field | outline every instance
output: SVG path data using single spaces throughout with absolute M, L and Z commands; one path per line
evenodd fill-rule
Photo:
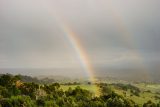
M 114 89 L 116 93 L 117 93 L 124 96 L 125 97 L 126 97 L 133 100 L 134 101 L 138 104 L 141 105 L 145 103 L 147 101 L 151 100 L 153 102 L 158 103 L 160 100 L 160 99 L 156 99 L 155 96 L 156 96 L 160 97 L 160 95 L 157 95 L 158 90 L 160 90 L 160 89 L 159 85 L 150 85 L 136 84 L 136 85 L 141 91 L 140 95 L 138 96 L 133 95 L 130 91 L 131 90 L 126 91 L 126 95 L 124 95 L 124 91 L 119 89 Z
M 123 90 L 111 85 L 111 89 L 116 92 L 116 93 L 125 97 L 129 99 L 131 99 L 138 104 L 142 106 L 145 102 L 150 100 L 155 103 L 158 103 L 160 101 L 159 97 L 160 99 L 160 94 L 156 94 L 159 92 L 160 92 L 160 85 L 158 84 L 145 84 L 141 83 L 139 84 L 135 84 L 133 85 L 139 88 L 141 92 L 140 92 L 139 96 L 133 95 L 130 90 L 124 91 L 126 90 Z M 94 92 L 96 91 L 96 86 L 94 85 L 69 85 L 69 86 L 67 85 L 62 85 L 61 88 L 65 90 L 66 90 L 70 87 L 73 89 L 78 86 L 79 86 L 84 89 Z M 155 97 L 157 96 L 158 98 Z
M 73 89 L 78 86 L 79 86 L 83 89 L 84 89 L 88 90 L 92 92 L 96 92 L 96 86 L 94 85 L 63 85 L 60 87 L 64 90 L 68 90 L 70 86 L 72 89 Z

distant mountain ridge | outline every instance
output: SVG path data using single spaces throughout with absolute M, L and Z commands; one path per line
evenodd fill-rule
M 76 73 L 81 71 L 77 71 L 74 69 L 0 69 L 1 73 L 5 74 L 7 73 L 15 75 L 19 74 L 23 75 L 25 77 L 22 77 L 26 79 L 24 80 L 30 81 L 28 80 L 34 81 L 34 82 L 43 80 L 43 82 L 52 82 L 69 81 L 79 79 L 87 80 L 88 76 L 87 78 L 86 74 L 82 74 L 84 73 L 84 71 L 81 73 Z M 94 74 L 95 78 L 100 79 L 106 80 L 109 78 L 113 78 L 119 80 L 131 81 L 140 82 L 151 82 L 160 83 L 160 78 L 159 80 L 160 74 L 160 72 L 159 71 L 151 72 L 146 72 L 140 69 L 129 69 L 131 68 L 125 69 L 108 69 L 104 67 L 105 68 L 100 67 L 102 68 L 96 68 L 94 72 Z M 28 78 L 31 77 L 33 78 Z M 35 77 L 37 78 L 34 78 Z

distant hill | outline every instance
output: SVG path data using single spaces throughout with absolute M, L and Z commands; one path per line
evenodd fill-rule
M 21 79 L 21 81 L 25 82 L 29 82 L 40 83 L 44 83 L 42 84 L 47 83 L 52 83 L 56 81 L 52 78 L 52 79 L 47 78 L 39 79 L 37 77 L 33 77 L 24 75 L 18 75 Z M 8 75 L 12 76 L 14 75 L 10 74 Z M 3 74 L 0 74 L 1 77 Z
M 158 71 L 145 71 L 141 69 L 132 68 L 122 69 L 108 69 L 104 67 L 105 68 L 100 68 L 95 70 L 95 73 L 96 77 L 100 78 L 104 80 L 106 78 L 111 77 L 111 79 L 120 80 L 135 82 L 147 82 L 160 83 L 160 78 L 159 80 L 160 74 L 160 72 Z
M 81 80 L 87 80 L 88 76 L 87 78 L 86 72 L 80 70 L 72 69 L 35 69 L 9 69 L 5 68 L 7 69 L 0 69 L 0 72 L 5 74 L 8 73 L 15 75 L 20 74 L 24 76 L 23 77 L 25 82 L 26 81 L 32 82 L 31 81 L 37 82 L 36 81 L 41 83 L 42 82 L 46 83 L 57 82 L 66 82 L 71 81 L 76 79 Z M 143 69 L 133 68 L 115 68 L 99 67 L 95 67 L 94 71 L 94 75 L 97 79 L 102 80 L 106 80 L 110 79 L 117 80 L 131 81 L 138 82 L 149 82 L 160 83 L 160 78 L 159 80 L 160 74 L 160 72 L 156 69 L 153 71 L 147 72 L 149 71 L 144 71 Z M 25 76 L 23 75 L 27 75 L 28 76 Z M 31 76 L 32 78 L 32 79 L 30 78 Z M 37 78 L 34 78 L 35 77 Z

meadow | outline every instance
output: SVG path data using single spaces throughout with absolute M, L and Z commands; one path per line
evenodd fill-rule
M 132 91 L 130 89 L 126 90 L 121 89 L 112 85 L 112 83 L 110 86 L 113 91 L 118 94 L 124 97 L 132 100 L 139 105 L 142 106 L 145 102 L 150 100 L 151 101 L 155 103 L 158 103 L 160 100 L 160 84 L 149 84 L 140 83 L 136 84 L 132 84 L 136 87 L 140 89 L 140 91 L 139 96 L 137 96 L 130 92 Z M 64 90 L 68 90 L 70 86 L 73 90 L 74 89 L 78 86 L 79 86 L 83 89 L 88 90 L 92 92 L 95 92 L 96 90 L 96 85 L 80 84 L 82 85 L 61 85 L 61 88 Z

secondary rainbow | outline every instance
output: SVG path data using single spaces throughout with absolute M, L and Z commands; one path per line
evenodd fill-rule
M 149 69 L 145 63 L 145 61 L 143 57 L 139 51 L 137 49 L 136 45 L 134 41 L 134 38 L 131 36 L 133 35 L 130 31 L 126 25 L 126 24 L 122 17 L 121 16 L 120 12 L 117 12 L 118 9 L 113 8 L 116 7 L 112 5 L 112 1 L 108 0 L 107 0 L 108 4 L 108 8 L 109 7 L 113 17 L 113 19 L 116 23 L 116 26 L 119 30 L 121 34 L 119 35 L 121 35 L 124 42 L 126 46 L 128 46 L 129 49 L 133 51 L 132 52 L 137 58 L 137 65 L 138 65 L 142 68 L 143 72 L 143 74 L 142 74 L 144 78 L 148 79 L 152 78 L 150 77 L 150 73 Z

